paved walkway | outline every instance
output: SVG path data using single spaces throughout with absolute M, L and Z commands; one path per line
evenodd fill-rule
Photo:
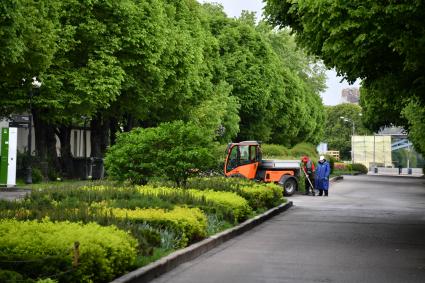
M 345 176 L 344 181 L 332 184 L 329 197 L 313 197 L 297 195 L 291 198 L 295 207 L 244 234 L 154 280 L 153 282 L 217 283 L 284 282 L 425 282 L 425 194 L 424 179 L 419 178 L 368 176 Z

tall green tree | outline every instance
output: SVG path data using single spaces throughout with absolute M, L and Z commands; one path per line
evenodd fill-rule
M 284 34 L 275 33 L 270 26 L 264 23 L 256 24 L 253 14 L 245 13 L 238 19 L 230 19 L 226 17 L 220 6 L 207 4 L 203 6 L 208 10 L 211 32 L 218 38 L 220 45 L 220 58 L 224 63 L 225 73 L 219 73 L 232 87 L 231 95 L 237 98 L 241 106 L 240 111 L 240 132 L 237 139 L 241 140 L 254 139 L 292 145 L 302 140 L 316 141 L 323 132 L 323 124 L 316 124 L 317 120 L 324 121 L 317 116 L 324 117 L 324 113 L 318 93 L 309 88 L 306 78 L 301 76 L 307 69 L 303 63 L 310 60 L 303 59 L 298 61 L 303 55 L 293 46 L 289 46 L 274 39 Z M 295 56 L 297 62 L 292 69 L 287 64 L 289 56 Z
M 320 142 L 324 132 L 325 113 L 320 94 L 324 90 L 326 78 L 323 65 L 318 63 L 315 57 L 307 55 L 305 51 L 297 47 L 295 41 L 295 37 L 285 30 L 276 31 L 264 23 L 262 23 L 264 30 L 267 34 L 274 50 L 280 59 L 282 75 L 284 85 L 278 88 L 277 93 L 284 91 L 282 98 L 276 97 L 282 104 L 276 118 L 276 123 L 272 142 L 283 144 L 290 146 L 303 141 L 309 142 L 315 144 Z
M 340 157 L 346 160 L 350 159 L 351 143 L 351 137 L 353 133 L 353 126 L 355 135 L 367 135 L 371 133 L 362 122 L 362 110 L 360 106 L 353 104 L 345 103 L 334 106 L 326 106 L 326 120 L 324 140 L 322 140 L 328 144 L 328 150 L 336 150 L 340 151 Z M 349 120 L 347 121 L 340 117 L 342 117 Z
M 297 41 L 310 52 L 322 58 L 327 67 L 334 68 L 349 81 L 354 81 L 357 77 L 362 79 L 366 90 L 362 103 L 366 117 L 374 129 L 389 123 L 394 123 L 408 127 L 418 127 L 418 123 L 412 123 L 405 119 L 398 119 L 401 113 L 408 113 L 402 110 L 412 102 L 419 107 L 425 107 L 425 100 L 422 94 L 425 89 L 425 78 L 422 70 L 425 66 L 425 57 L 422 51 L 425 47 L 425 26 L 422 19 L 425 15 L 425 3 L 421 1 L 388 1 L 384 2 L 368 0 L 364 1 L 357 0 L 353 1 L 275 0 L 267 0 L 266 11 L 269 21 L 278 26 L 283 27 L 289 26 L 297 35 Z M 417 139 L 417 135 L 412 135 L 411 139 Z M 379 109 L 380 104 L 385 107 Z
M 6 0 L 1 2 L 0 7 L 0 62 L 1 66 L 0 71 L 0 97 L 1 101 L 0 114 L 2 116 L 29 110 L 29 98 L 28 94 L 31 89 L 32 77 L 39 77 L 51 64 L 55 53 L 57 49 L 57 42 L 59 38 L 59 21 L 60 1 L 22 1 Z

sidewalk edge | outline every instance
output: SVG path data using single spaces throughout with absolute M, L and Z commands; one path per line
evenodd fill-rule
M 337 181 L 342 180 L 345 178 L 342 176 L 336 176 L 331 178 L 330 178 L 329 182 L 332 183 L 336 182 Z

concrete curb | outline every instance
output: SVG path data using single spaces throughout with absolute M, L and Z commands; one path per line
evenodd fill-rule
M 329 182 L 332 183 L 336 182 L 337 181 L 342 180 L 345 178 L 342 176 L 335 176 L 337 177 L 330 178 Z
M 288 209 L 293 205 L 292 200 L 286 203 L 271 209 L 260 215 L 246 221 L 234 227 L 212 236 L 204 240 L 177 251 L 146 266 L 140 268 L 114 280 L 110 283 L 137 283 L 148 282 L 165 273 L 173 269 L 179 265 L 189 261 L 201 255 L 223 243 L 249 230 L 276 215 Z

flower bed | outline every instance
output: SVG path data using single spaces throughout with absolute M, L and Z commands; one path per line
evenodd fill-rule
M 52 275 L 61 282 L 104 282 L 131 269 L 145 264 L 170 252 L 223 230 L 252 216 L 254 211 L 259 212 L 283 203 L 282 187 L 272 184 L 264 184 L 239 179 L 217 178 L 197 178 L 189 181 L 190 189 L 159 186 L 117 187 L 110 185 L 62 188 L 45 188 L 41 190 L 35 190 L 23 200 L 14 202 L 0 201 L 0 219 L 8 228 L 0 228 L 0 239 L 9 239 L 11 235 L 5 236 L 6 231 L 11 231 L 12 222 L 29 236 L 21 237 L 18 233 L 15 240 L 26 239 L 30 253 L 19 256 L 14 241 L 0 243 L 0 260 L 23 261 L 31 254 L 29 265 L 1 266 L 0 278 L 19 278 L 15 280 L 45 279 Z M 73 269 L 72 245 L 76 240 L 81 243 L 80 254 L 81 259 L 77 270 Z M 121 247 L 117 243 L 127 241 L 132 250 L 125 246 Z M 35 230 L 46 236 L 43 240 L 37 240 L 39 236 Z M 124 236 L 124 240 L 115 240 L 117 233 Z M 65 275 L 57 275 L 58 270 L 66 271 Z M 74 237 L 79 232 L 88 236 Z M 30 224 L 38 228 L 23 228 Z M 39 254 L 34 247 L 40 247 Z M 120 253 L 126 253 L 126 258 Z M 109 245 L 102 242 L 109 241 Z

